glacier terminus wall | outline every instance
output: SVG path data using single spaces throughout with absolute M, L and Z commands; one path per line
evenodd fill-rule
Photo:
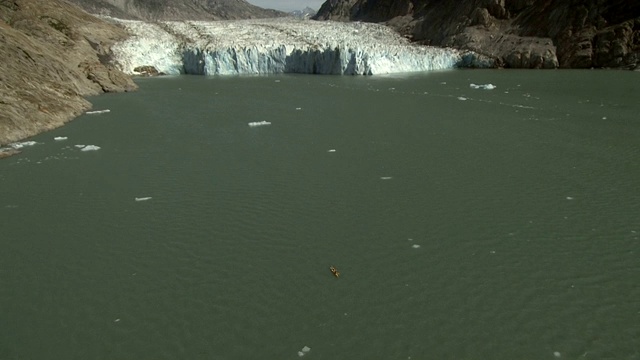
M 380 24 L 362 23 L 322 22 L 289 18 L 206 22 L 202 21 L 171 21 L 151 23 L 110 18 L 125 27 L 131 35 L 126 41 L 117 44 L 112 48 L 115 62 L 124 73 L 135 74 L 134 68 L 141 66 L 154 66 L 158 71 L 168 74 L 189 74 L 212 75 L 298 73 L 322 74 L 364 75 L 427 71 L 448 69 L 475 62 L 474 66 L 490 66 L 479 61 L 474 54 L 464 54 L 452 49 L 414 45 L 391 29 Z

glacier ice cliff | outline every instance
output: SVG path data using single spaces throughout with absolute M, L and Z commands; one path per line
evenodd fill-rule
M 166 74 L 229 75 L 238 74 L 265 74 L 288 73 L 362 75 L 427 71 L 449 69 L 460 66 L 486 67 L 491 66 L 471 53 L 465 53 L 452 49 L 414 45 L 390 28 L 379 24 L 361 23 L 320 22 L 287 18 L 274 19 L 244 20 L 207 22 L 201 21 L 171 21 L 152 23 L 138 21 L 110 19 L 123 25 L 132 36 L 112 48 L 115 61 L 123 72 L 134 75 L 136 67 L 149 65 Z

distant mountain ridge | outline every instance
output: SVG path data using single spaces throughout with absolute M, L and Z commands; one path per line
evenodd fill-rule
M 307 19 L 311 18 L 316 15 L 317 11 L 309 7 L 305 7 L 304 9 L 300 10 L 291 11 L 289 14 L 294 17 L 298 18 Z
M 135 19 L 151 21 L 168 20 L 229 20 L 263 18 L 269 18 L 287 16 L 287 13 L 271 9 L 265 9 L 251 4 L 243 0 L 68 0 L 78 5 L 86 11 L 92 14 L 105 15 L 125 19 Z

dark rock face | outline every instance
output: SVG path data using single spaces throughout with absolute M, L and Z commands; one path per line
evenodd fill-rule
M 128 36 L 122 29 L 93 17 L 66 2 L 58 0 L 14 0 L 0 2 L 0 90 L 0 145 L 19 140 L 60 126 L 92 106 L 83 97 L 113 91 L 131 91 L 137 88 L 130 78 L 108 64 L 111 44 Z
M 166 20 L 226 20 L 280 17 L 288 15 L 279 11 L 257 7 L 243 0 L 69 0 L 92 14 L 105 15 L 125 19 L 135 19 L 151 21 Z
M 160 72 L 153 66 L 149 65 L 144 65 L 146 66 L 140 66 L 133 69 L 134 71 L 138 73 L 142 76 L 147 76 L 151 77 L 154 76 L 165 75 L 164 73 Z
M 477 52 L 495 59 L 498 66 L 524 68 L 583 68 L 598 67 L 637 68 L 640 63 L 640 2 L 623 0 L 466 0 L 454 1 L 432 0 L 328 0 L 323 5 L 314 19 L 324 20 L 385 22 L 418 43 L 453 47 Z

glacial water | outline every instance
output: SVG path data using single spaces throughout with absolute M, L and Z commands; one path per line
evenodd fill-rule
M 138 80 L 139 92 L 91 97 L 95 109 L 109 112 L 82 116 L 64 127 L 35 137 L 20 155 L 0 160 L 0 359 L 640 359 L 640 73 L 616 71 L 456 71 L 369 77 L 292 75 L 252 77 L 181 76 Z M 328 266 L 335 266 L 342 275 L 335 279 Z M 87 152 L 75 145 L 94 145 Z

